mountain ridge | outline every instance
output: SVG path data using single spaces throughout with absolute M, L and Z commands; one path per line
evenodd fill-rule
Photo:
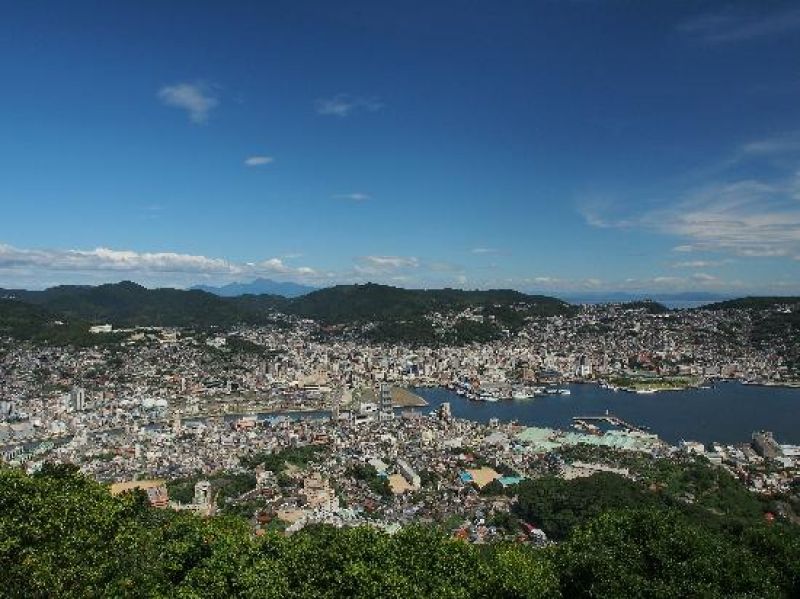
M 563 316 L 574 314 L 577 307 L 561 299 L 542 295 L 532 295 L 509 289 L 480 290 L 442 289 L 407 289 L 372 283 L 336 286 L 320 289 L 292 298 L 266 294 L 249 294 L 225 297 L 197 289 L 184 290 L 171 288 L 148 289 L 130 281 L 95 286 L 77 285 L 62 285 L 38 291 L 0 289 L 0 298 L 39 307 L 54 318 L 87 323 L 110 323 L 117 327 L 138 326 L 225 327 L 241 324 L 259 325 L 272 321 L 274 311 L 333 325 L 378 323 L 390 328 L 425 321 L 424 316 L 440 312 L 455 312 L 477 307 L 500 328 L 518 329 L 526 317 Z M 746 307 L 763 307 L 783 303 L 797 303 L 799 298 L 750 297 L 713 304 L 710 309 L 726 309 Z M 14 310 L 20 314 L 20 306 L 14 305 Z M 11 303 L 4 306 L 11 311 Z
M 220 286 L 216 286 L 197 284 L 188 289 L 193 290 L 199 290 L 223 297 L 234 297 L 244 295 L 279 295 L 288 298 L 294 298 L 318 290 L 318 288 L 288 281 L 277 281 L 265 278 L 258 278 L 248 283 L 240 282 L 234 282 Z
M 489 307 L 521 305 L 539 315 L 567 314 L 573 309 L 567 302 L 546 296 L 533 296 L 510 290 L 467 291 L 454 289 L 413 290 L 369 283 L 364 285 L 341 285 L 319 290 L 294 298 L 263 294 L 223 297 L 201 290 L 184 290 L 169 288 L 148 289 L 129 280 L 118 283 L 89 286 L 59 286 L 39 291 L 0 289 L 0 298 L 8 298 L 45 309 L 61 317 L 95 323 L 110 323 L 116 326 L 230 326 L 237 323 L 262 324 L 268 321 L 270 311 L 277 310 L 295 316 L 314 319 L 327 324 L 347 324 L 374 320 L 389 321 L 419 318 L 428 312 L 458 310 L 473 306 Z

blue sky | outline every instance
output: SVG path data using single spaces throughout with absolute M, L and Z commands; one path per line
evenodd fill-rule
M 800 293 L 800 8 L 794 3 L 639 2 L 460 2 L 20 2 L 6 4 L 0 26 L 0 287 L 135 280 L 151 286 L 225 282 L 263 277 L 321 285 L 369 280 L 410 287 L 505 287 L 563 294 L 615 290 L 656 292 L 702 290 L 724 293 Z

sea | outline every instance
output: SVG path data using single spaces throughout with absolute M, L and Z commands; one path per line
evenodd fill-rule
M 800 444 L 800 388 L 751 385 L 730 381 L 717 383 L 709 388 L 641 394 L 609 390 L 594 384 L 577 384 L 567 385 L 571 395 L 547 395 L 525 400 L 503 400 L 496 402 L 471 401 L 445 388 L 416 388 L 412 390 L 430 403 L 423 411 L 434 410 L 443 403 L 449 402 L 454 416 L 484 423 L 494 416 L 502 421 L 516 421 L 523 425 L 567 429 L 571 427 L 573 417 L 605 415 L 606 411 L 634 425 L 647 428 L 665 441 L 675 444 L 682 440 L 698 441 L 708 444 L 715 442 L 730 444 L 749 442 L 754 431 L 770 430 L 780 444 Z

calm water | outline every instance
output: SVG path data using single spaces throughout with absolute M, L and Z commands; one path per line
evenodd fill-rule
M 431 410 L 444 402 L 450 402 L 454 416 L 484 422 L 493 416 L 505 421 L 516 420 L 523 424 L 565 429 L 570 427 L 572 416 L 602 415 L 607 410 L 632 424 L 648 427 L 666 441 L 676 443 L 681 439 L 711 442 L 735 443 L 749 441 L 752 431 L 762 429 L 773 431 L 779 443 L 800 444 L 800 389 L 755 386 L 726 382 L 709 389 L 668 392 L 645 395 L 611 391 L 595 385 L 570 385 L 571 396 L 543 396 L 528 400 L 502 401 L 493 403 L 470 401 L 446 389 L 434 388 L 421 388 L 414 391 L 429 401 Z

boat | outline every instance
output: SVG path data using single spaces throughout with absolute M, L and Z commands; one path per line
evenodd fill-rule
M 564 388 L 549 388 L 545 390 L 545 393 L 551 395 L 570 395 L 571 393 L 572 392 L 568 389 Z

